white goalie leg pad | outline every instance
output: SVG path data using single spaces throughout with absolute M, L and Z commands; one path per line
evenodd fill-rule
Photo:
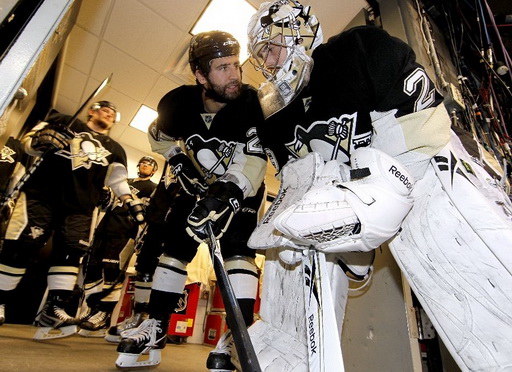
M 304 372 L 309 371 L 307 345 L 308 336 L 305 319 L 304 284 L 301 264 L 291 265 L 281 262 L 280 253 L 287 248 L 282 247 L 268 250 L 266 252 L 260 311 L 261 320 L 254 323 L 248 330 L 262 371 Z M 327 257 L 328 278 L 330 282 L 336 317 L 337 328 L 341 331 L 348 291 L 348 279 L 336 262 L 338 257 L 329 254 Z
M 289 207 L 276 218 L 274 224 L 281 233 L 306 245 L 312 245 L 317 249 L 327 253 L 357 251 L 370 251 L 394 236 L 398 232 L 401 223 L 412 207 L 413 200 L 410 194 L 414 184 L 414 180 L 405 167 L 393 158 L 379 150 L 371 148 L 360 148 L 354 151 L 351 159 L 352 175 L 356 175 L 355 179 L 349 182 L 339 183 L 334 182 L 323 186 L 313 188 L 305 194 L 303 198 Z M 357 175 L 364 175 L 360 179 Z
M 293 248 L 299 248 L 299 246 L 276 230 L 274 226 L 274 221 L 277 216 L 288 207 L 297 201 L 311 188 L 324 166 L 324 162 L 321 156 L 317 153 L 312 152 L 301 158 L 288 162 L 281 171 L 281 180 L 280 189 L 275 199 L 253 232 L 248 242 L 249 247 L 255 249 L 265 249 L 288 245 Z

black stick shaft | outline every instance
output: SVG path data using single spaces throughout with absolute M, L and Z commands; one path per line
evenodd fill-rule
M 244 320 L 240 308 L 229 279 L 224 267 L 217 242 L 212 230 L 211 225 L 208 225 L 209 241 L 210 248 L 212 252 L 212 257 L 214 269 L 225 308 L 228 323 L 233 336 L 235 345 L 243 372 L 262 372 Z

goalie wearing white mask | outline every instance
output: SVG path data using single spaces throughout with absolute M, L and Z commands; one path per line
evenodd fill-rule
M 279 306 L 271 288 L 279 280 L 296 281 L 302 292 L 303 277 L 293 271 L 309 249 L 325 253 L 333 293 L 336 320 L 340 336 L 348 285 L 344 271 L 362 277 L 368 274 L 374 249 L 395 236 L 413 205 L 411 194 L 416 181 L 422 178 L 429 161 L 449 140 L 450 121 L 441 96 L 421 65 L 416 62 L 413 50 L 404 42 L 373 26 L 356 27 L 333 37 L 323 44 L 321 26 L 309 8 L 296 1 L 280 1 L 262 4 L 248 25 L 249 49 L 252 63 L 268 80 L 259 87 L 259 97 L 266 120 L 258 130 L 259 139 L 281 178 L 281 189 L 274 202 L 249 240 L 249 246 L 255 249 L 280 248 L 267 253 L 262 301 L 262 321 L 250 328 L 263 367 L 284 363 L 294 371 L 308 370 L 304 360 L 297 359 L 266 357 L 266 352 L 288 334 L 302 342 L 300 334 L 302 326 L 291 321 L 283 326 L 273 320 L 290 310 Z M 264 333 L 275 336 L 257 338 Z M 286 286 L 293 293 L 292 284 Z

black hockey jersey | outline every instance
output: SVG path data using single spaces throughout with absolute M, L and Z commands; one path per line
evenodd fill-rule
M 242 174 L 250 183 L 253 194 L 257 191 L 264 177 L 266 165 L 266 158 L 259 142 L 256 132 L 256 127 L 263 119 L 256 91 L 248 85 L 243 85 L 241 96 L 237 100 L 230 102 L 218 112 L 214 114 L 206 112 L 202 98 L 202 87 L 198 85 L 194 86 L 188 85 L 176 88 L 165 95 L 159 103 L 156 128 L 151 129 L 157 133 L 149 133 L 155 142 L 169 142 L 162 147 L 164 151 L 157 149 L 153 144 L 153 151 L 158 152 L 165 156 L 165 150 L 182 140 L 182 150 L 186 151 L 209 184 L 215 181 L 218 177 L 231 172 L 238 177 Z M 243 191 L 249 187 L 238 184 Z
M 21 190 L 32 197 L 44 200 L 69 212 L 73 212 L 89 214 L 97 205 L 111 165 L 115 163 L 119 163 L 126 168 L 127 163 L 125 151 L 119 144 L 108 136 L 94 132 L 83 121 L 77 120 L 69 127 L 75 134 L 68 147 L 47 155 L 34 173 Z M 71 118 L 67 115 L 57 114 L 49 118 L 47 122 L 55 122 L 66 123 Z
M 138 226 L 131 217 L 127 207 L 118 198 L 114 203 L 111 209 L 107 211 L 97 231 L 101 231 L 105 236 L 124 237 L 135 238 L 138 230 Z M 128 179 L 128 183 L 133 196 L 142 199 L 149 199 L 153 193 L 157 185 L 150 180 L 143 180 L 137 178 L 133 179 Z
M 352 151 L 361 146 L 369 146 L 372 142 L 373 131 L 371 113 L 395 110 L 396 118 L 431 107 L 439 105 L 443 100 L 424 70 L 415 60 L 415 54 L 407 44 L 396 38 L 390 36 L 383 30 L 376 27 L 360 26 L 330 38 L 328 42 L 317 47 L 313 53 L 314 65 L 309 84 L 288 106 L 268 118 L 258 130 L 259 137 L 272 162 L 278 171 L 288 160 L 302 156 L 311 151 L 315 151 L 321 154 L 325 160 L 336 159 L 341 162 L 348 162 Z

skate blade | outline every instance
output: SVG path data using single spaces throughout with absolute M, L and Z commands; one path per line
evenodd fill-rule
M 104 338 L 107 342 L 114 343 L 118 344 L 121 340 L 122 339 L 120 335 L 112 335 L 107 333 Z
M 81 329 L 78 331 L 78 335 L 89 338 L 101 338 L 105 337 L 106 333 L 106 330 L 104 329 L 97 330 L 95 331 L 83 329 Z
M 73 335 L 77 332 L 77 325 L 70 325 L 72 326 L 67 326 L 59 328 L 45 327 L 39 327 L 35 334 L 34 333 L 33 339 L 38 341 L 54 339 L 66 337 Z
M 116 361 L 116 366 L 118 369 L 137 368 L 156 366 L 160 364 L 161 358 L 161 349 L 154 349 L 150 350 L 148 354 L 141 354 L 143 355 L 136 354 L 120 353 Z

